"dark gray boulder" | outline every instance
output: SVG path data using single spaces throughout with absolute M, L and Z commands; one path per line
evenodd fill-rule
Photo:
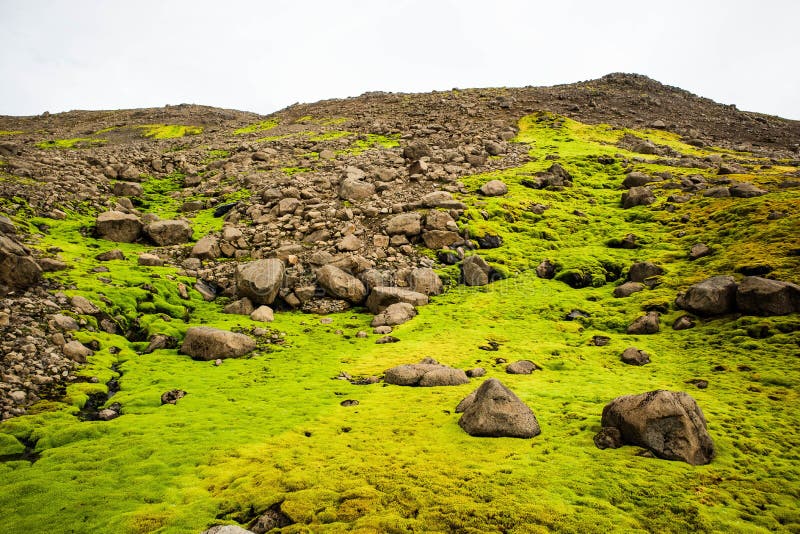
M 646 280 L 653 277 L 660 276 L 665 273 L 664 272 L 663 268 L 653 263 L 644 261 L 646 262 L 638 262 L 633 264 L 629 269 L 628 276 L 628 280 L 632 282 L 638 282 L 642 283 Z
M 531 409 L 497 379 L 489 378 L 474 392 L 467 397 L 458 407 L 463 410 L 463 414 L 459 420 L 459 426 L 472 436 L 481 437 L 506 437 L 531 438 L 542 433 L 537 420 Z
M 685 293 L 677 297 L 675 303 L 677 307 L 701 316 L 719 315 L 733 312 L 736 305 L 737 284 L 732 276 L 715 276 L 689 287 Z
M 715 449 L 706 427 L 706 420 L 695 400 L 685 392 L 657 390 L 637 395 L 629 395 L 618 397 L 604 407 L 601 420 L 602 434 L 609 435 L 608 427 L 618 429 L 621 443 L 640 446 L 649 450 L 658 458 L 683 461 L 693 465 L 702 465 L 710 463 L 715 454 Z M 603 443 L 614 440 L 602 439 Z
M 739 310 L 745 314 L 764 316 L 784 315 L 792 313 L 800 312 L 800 287 L 796 284 L 763 278 L 755 276 L 746 276 L 739 284 L 736 293 L 736 304 Z

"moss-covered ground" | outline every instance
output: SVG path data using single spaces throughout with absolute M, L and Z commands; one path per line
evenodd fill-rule
M 669 325 L 680 313 L 671 305 L 677 291 L 711 274 L 730 274 L 746 263 L 769 264 L 776 278 L 792 280 L 800 270 L 797 248 L 799 192 L 773 186 L 796 167 L 759 161 L 748 155 L 691 147 L 662 132 L 631 132 L 539 114 L 521 120 L 518 141 L 530 144 L 532 161 L 523 167 L 464 179 L 471 192 L 490 179 L 502 178 L 510 194 L 496 198 L 462 195 L 469 207 L 462 223 L 476 236 L 495 232 L 505 240 L 501 248 L 479 251 L 507 277 L 481 289 L 451 285 L 412 321 L 395 329 L 399 344 L 379 345 L 354 335 L 369 328 L 370 316 L 357 310 L 333 315 L 331 325 L 312 315 L 279 312 L 266 333 L 247 317 L 222 314 L 220 302 L 205 303 L 193 289 L 181 300 L 177 285 L 192 283 L 169 268 L 138 268 L 135 256 L 147 247 L 95 241 L 85 233 L 92 214 L 72 213 L 66 221 L 35 220 L 50 227 L 38 242 L 42 251 L 56 245 L 73 269 L 56 275 L 72 294 L 84 294 L 126 329 L 181 336 L 190 325 L 205 324 L 259 334 L 259 349 L 249 357 L 222 363 L 196 362 L 172 349 L 142 354 L 146 342 L 94 331 L 91 316 L 78 339 L 99 341 L 100 349 L 80 375 L 99 379 L 72 384 L 63 402 L 42 402 L 30 415 L 0 423 L 0 456 L 18 454 L 25 443 L 35 443 L 39 461 L 16 460 L 0 462 L 0 528 L 8 532 L 196 533 L 213 524 L 247 521 L 276 503 L 296 522 L 283 532 L 800 532 L 800 416 L 798 412 L 800 318 L 796 315 L 772 318 L 728 317 L 700 320 L 694 329 L 674 332 Z M 636 447 L 599 451 L 592 442 L 603 406 L 615 396 L 657 389 L 685 390 L 698 399 L 718 451 L 712 464 L 698 467 L 640 456 Z M 535 411 L 543 433 L 532 440 L 471 438 L 458 427 L 454 406 L 480 383 L 444 388 L 408 388 L 379 384 L 360 386 L 333 379 L 343 370 L 355 376 L 381 374 L 386 368 L 429 356 L 459 368 L 484 367 L 518 394 Z M 625 170 L 713 176 L 710 169 L 668 166 L 658 157 L 633 154 L 613 145 L 626 133 L 640 135 L 692 157 L 740 161 L 749 172 L 733 178 L 769 186 L 769 195 L 750 199 L 712 199 L 699 196 L 667 209 L 669 190 L 658 189 L 655 205 L 622 210 L 619 189 Z M 118 373 L 121 390 L 108 401 L 122 403 L 122 416 L 110 422 L 80 421 L 75 414 L 88 397 Z M 630 263 L 649 260 L 666 268 L 659 285 L 622 300 L 611 295 Z M 530 189 L 521 183 L 555 161 L 573 175 L 574 186 L 560 191 Z M 532 268 L 548 258 L 561 270 L 588 274 L 592 282 L 582 290 L 536 276 Z M 645 309 L 662 309 L 661 333 L 648 336 L 625 335 L 625 327 Z M 529 376 L 507 375 L 496 359 L 531 359 L 544 369 Z M 631 344 L 652 354 L 650 366 L 624 366 L 618 355 Z M 94 273 L 96 253 L 121 247 L 129 259 L 105 263 L 110 272 Z M 697 240 L 711 245 L 715 254 L 690 263 L 685 255 Z M 175 405 L 160 405 L 160 394 L 176 387 L 189 393 Z M 638 236 L 638 249 L 614 248 L 628 232 Z M 589 344 L 595 334 L 612 338 L 606 347 Z M 577 308 L 590 317 L 568 322 L 564 317 Z M 696 378 L 710 382 L 706 390 L 688 383 Z M 766 220 L 770 211 L 786 211 L 784 218 Z M 480 350 L 489 340 L 498 344 L 498 351 Z M 344 399 L 359 400 L 358 406 L 341 407 Z M 537 216 L 534 203 L 549 207 Z

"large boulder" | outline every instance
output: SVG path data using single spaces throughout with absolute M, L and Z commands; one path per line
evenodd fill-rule
M 11 237 L 0 234 L 0 295 L 15 290 L 25 289 L 37 283 L 41 277 L 42 269 L 33 259 L 29 250 Z
M 143 226 L 138 217 L 132 214 L 116 211 L 108 211 L 98 215 L 95 225 L 96 231 L 98 237 L 104 239 L 117 242 L 134 242 L 138 240 L 142 232 Z
M 541 433 L 537 419 L 531 409 L 497 379 L 489 378 L 471 395 L 471 400 L 465 399 L 458 407 L 464 411 L 458 423 L 469 435 L 482 437 L 508 437 L 531 438 Z
M 664 270 L 659 266 L 650 262 L 639 262 L 635 263 L 629 268 L 628 277 L 628 281 L 643 283 L 648 279 L 654 277 L 664 275 Z
M 626 192 L 622 193 L 622 207 L 626 209 L 642 205 L 649 205 L 655 202 L 655 195 L 649 187 L 645 186 L 639 187 L 632 187 Z
M 209 234 L 199 239 L 192 249 L 191 256 L 201 259 L 209 260 L 218 258 L 221 253 L 217 237 Z
M 179 352 L 188 355 L 193 359 L 206 361 L 218 359 L 234 358 L 242 356 L 257 348 L 255 341 L 247 335 L 214 328 L 201 326 L 189 328 L 186 333 L 184 340 Z
M 704 465 L 711 461 L 715 453 L 714 445 L 707 431 L 705 417 L 694 399 L 684 392 L 658 390 L 636 395 L 629 395 L 618 397 L 605 406 L 602 413 L 601 424 L 604 430 L 604 435 L 609 435 L 608 428 L 618 429 L 622 444 L 629 444 L 647 448 L 658 458 L 683 461 L 693 465 Z M 604 445 L 596 439 L 598 446 Z
M 755 276 L 746 276 L 739 284 L 736 293 L 736 305 L 741 313 L 764 316 L 782 315 L 800 312 L 800 286 L 793 283 L 767 279 Z
M 621 362 L 631 365 L 640 366 L 645 365 L 650 363 L 650 355 L 644 351 L 633 347 L 629 347 L 621 354 Z
M 689 287 L 685 293 L 677 297 L 675 303 L 680 308 L 702 316 L 720 315 L 733 312 L 736 306 L 737 284 L 732 276 L 715 276 Z
M 445 247 L 450 247 L 463 240 L 457 232 L 446 230 L 428 230 L 422 234 L 422 238 L 427 248 L 434 250 L 439 250 Z
M 388 235 L 400 235 L 413 236 L 419 234 L 421 231 L 421 214 L 414 212 L 413 212 L 396 215 L 388 220 L 386 224 L 386 231 Z
M 504 195 L 508 193 L 508 187 L 503 181 L 495 179 L 488 182 L 482 185 L 479 191 L 482 195 L 487 196 L 500 196 Z
M 417 364 L 407 364 L 394 367 L 385 371 L 384 383 L 405 386 L 435 387 L 440 386 L 454 386 L 468 383 L 469 379 L 462 370 L 439 364 L 435 360 L 427 359 Z
M 628 189 L 634 187 L 641 187 L 653 182 L 662 181 L 662 178 L 648 175 L 638 171 L 634 171 L 627 174 L 622 184 L 624 188 Z
M 414 291 L 427 295 L 440 295 L 443 291 L 443 284 L 440 278 L 432 268 L 418 268 L 411 271 L 409 278 L 409 287 Z
M 359 279 L 354 276 L 331 264 L 329 264 L 320 268 L 317 272 L 317 283 L 330 295 L 337 298 L 343 299 L 356 304 L 362 302 L 366 296 L 366 289 L 363 283 Z
M 465 258 L 462 263 L 461 270 L 464 284 L 470 286 L 479 286 L 486 285 L 491 281 L 491 275 L 493 270 L 485 260 L 480 255 L 473 255 Z
M 416 306 L 426 305 L 428 302 L 428 296 L 408 289 L 390 286 L 379 286 L 373 288 L 366 301 L 366 306 L 372 314 L 377 314 L 385 309 L 392 304 L 400 302 L 404 302 Z
M 179 219 L 177 220 L 160 220 L 149 224 L 143 229 L 150 239 L 159 246 L 167 246 L 180 244 L 188 242 L 192 239 L 192 230 L 188 221 Z
M 276 258 L 272 258 L 246 263 L 237 267 L 235 277 L 238 296 L 249 298 L 253 303 L 269 305 L 274 301 L 282 285 L 285 271 L 283 262 Z

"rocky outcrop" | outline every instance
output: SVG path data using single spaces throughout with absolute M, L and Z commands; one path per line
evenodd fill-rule
M 504 437 L 531 438 L 539 435 L 541 431 L 537 420 L 531 409 L 497 379 L 489 378 L 474 392 L 460 403 L 456 411 L 464 411 L 459 421 L 459 426 L 472 436 L 481 437 Z
M 783 315 L 800 312 L 800 287 L 796 284 L 763 278 L 755 276 L 749 276 L 742 279 L 737 288 L 735 298 L 735 302 L 740 312 L 750 315 L 767 316 Z
M 670 460 L 679 460 L 694 465 L 702 465 L 710 463 L 715 453 L 714 445 L 707 431 L 705 417 L 694 399 L 686 393 L 660 390 L 636 395 L 628 395 L 616 398 L 603 408 L 601 423 L 604 431 L 594 440 L 600 448 L 620 446 L 617 443 L 635 445 L 646 448 L 659 458 Z M 619 435 L 619 443 L 608 439 L 613 432 L 608 432 L 608 428 L 615 429 Z
M 217 359 L 236 358 L 247 354 L 256 348 L 256 342 L 247 335 L 209 327 L 191 327 L 187 331 L 179 352 L 187 355 L 196 360 L 208 361 Z
M 248 298 L 255 304 L 269 305 L 273 303 L 283 283 L 285 271 L 284 263 L 278 259 L 273 258 L 269 259 L 259 260 L 240 265 L 236 268 L 236 289 L 239 296 Z

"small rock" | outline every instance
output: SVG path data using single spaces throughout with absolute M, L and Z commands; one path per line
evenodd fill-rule
M 647 314 L 636 319 L 632 324 L 628 326 L 627 331 L 628 334 L 653 334 L 659 332 L 659 314 L 656 312 L 647 312 Z
M 182 398 L 187 394 L 185 391 L 178 389 L 174 389 L 161 394 L 161 404 L 176 404 L 178 400 Z
M 250 314 L 250 318 L 255 321 L 264 322 L 270 322 L 274 321 L 274 314 L 273 309 L 267 306 L 263 305 L 256 309 Z
M 626 364 L 640 366 L 650 363 L 650 358 L 649 354 L 644 351 L 638 349 L 634 347 L 629 347 L 622 353 L 621 357 L 621 361 Z
M 506 368 L 506 373 L 511 374 L 532 374 L 535 370 L 540 370 L 542 369 L 530 360 L 520 360 L 509 364 Z
M 492 180 L 482 185 L 479 191 L 485 196 L 500 196 L 504 195 L 508 193 L 508 187 L 503 181 L 499 180 Z

